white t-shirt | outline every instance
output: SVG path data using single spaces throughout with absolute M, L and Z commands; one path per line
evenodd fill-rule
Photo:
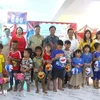
M 93 40 L 96 42 L 94 43 L 100 43 L 97 39 Z
M 73 38 L 71 41 L 68 37 L 65 37 L 64 42 L 64 44 L 66 40 L 68 40 L 72 43 L 71 44 L 70 50 L 74 51 L 78 49 L 78 47 L 79 43 L 77 39 Z

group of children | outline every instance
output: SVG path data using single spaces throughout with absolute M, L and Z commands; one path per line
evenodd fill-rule
M 11 50 L 8 55 L 7 59 L 9 64 L 13 65 L 13 69 L 10 73 L 9 71 L 10 81 L 10 88 L 7 90 L 10 91 L 13 89 L 13 79 L 17 73 L 23 73 L 24 75 L 24 80 L 20 81 L 15 78 L 15 84 L 14 91 L 17 91 L 18 89 L 18 85 L 20 82 L 21 86 L 19 90 L 20 91 L 24 90 L 23 89 L 24 83 L 26 80 L 27 88 L 28 93 L 30 90 L 31 72 L 33 69 L 33 77 L 35 81 L 36 91 L 37 94 L 39 91 L 38 82 L 41 82 L 42 88 L 44 93 L 47 93 L 46 90 L 51 90 L 52 89 L 50 83 L 52 79 L 53 81 L 53 91 L 56 92 L 57 92 L 57 82 L 58 84 L 58 89 L 62 91 L 64 90 L 64 85 L 67 84 L 69 88 L 73 88 L 78 89 L 81 87 L 79 86 L 84 86 L 85 82 L 88 86 L 89 84 L 89 78 L 90 76 L 93 80 L 93 84 L 94 88 L 99 88 L 100 70 L 99 62 L 100 58 L 100 45 L 99 43 L 95 43 L 94 48 L 95 46 L 95 52 L 93 53 L 91 53 L 91 49 L 89 45 L 85 45 L 83 49 L 84 50 L 81 50 L 77 49 L 76 51 L 72 51 L 70 50 L 71 42 L 68 40 L 67 39 L 63 45 L 63 40 L 58 40 L 55 50 L 52 50 L 50 44 L 46 44 L 44 49 L 39 46 L 38 45 L 35 49 L 35 53 L 34 58 L 31 57 L 32 53 L 32 51 L 30 48 L 26 48 L 24 51 L 23 57 L 21 57 L 21 55 L 19 51 L 17 49 L 18 43 L 16 40 L 12 42 L 11 46 Z M 2 74 L 4 66 L 5 66 L 4 63 L 5 61 L 3 55 L 1 54 L 3 47 L 1 43 L 0 46 L 0 77 L 3 77 L 3 74 Z M 38 76 L 39 71 L 40 72 L 44 72 L 45 73 L 44 77 L 40 79 Z M 52 65 L 52 69 L 48 71 L 47 69 L 46 71 L 46 66 L 47 64 L 51 64 Z M 66 58 L 65 63 L 61 63 L 60 59 L 61 57 L 65 57 Z M 47 89 L 45 87 L 46 83 L 45 83 L 47 80 Z M 66 49 L 62 50 L 62 49 L 64 45 Z M 86 71 L 90 73 L 86 74 Z M 67 66 L 67 71 L 66 69 Z M 3 88 L 2 85 L 1 87 Z

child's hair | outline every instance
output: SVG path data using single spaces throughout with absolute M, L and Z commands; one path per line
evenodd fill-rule
M 31 48 L 27 48 L 23 51 L 27 51 L 29 54 L 31 58 L 32 50 Z
M 66 39 L 65 44 L 71 44 L 71 43 L 68 39 L 67 41 Z
M 95 43 L 94 46 L 96 50 L 100 45 L 99 43 Z
M 18 43 L 18 41 L 17 40 L 13 40 L 12 43 Z
M 52 49 L 51 45 L 48 43 L 44 46 L 46 47 L 50 47 Z M 51 50 L 50 49 L 50 51 L 51 51 Z
M 3 49 L 3 46 L 0 42 L 0 49 Z
M 77 53 L 82 53 L 80 49 L 77 49 L 73 54 L 73 58 L 77 56 L 74 55 Z
M 62 40 L 58 40 L 57 43 L 57 45 L 59 45 L 63 46 L 63 41 Z
M 89 48 L 89 52 L 91 52 L 91 47 L 89 45 L 85 45 L 83 48 L 84 53 L 85 52 L 85 48 Z
M 41 55 L 39 56 L 42 56 L 43 51 L 41 46 L 37 46 L 35 49 L 35 56 L 37 56 L 36 53 L 37 50 L 40 50 L 41 51 Z

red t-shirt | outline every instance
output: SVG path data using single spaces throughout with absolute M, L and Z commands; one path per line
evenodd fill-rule
M 13 36 L 15 37 L 12 37 L 10 44 L 11 46 L 12 41 L 17 40 L 18 42 L 18 50 L 21 52 L 23 52 L 26 46 L 26 41 L 23 35 L 21 38 L 16 37 L 18 36 Z
M 11 50 L 8 55 L 8 58 L 11 57 L 15 59 L 21 59 L 21 55 L 20 51 L 12 52 Z M 11 60 L 10 64 L 13 65 L 13 70 L 19 70 L 20 66 L 20 62 L 12 61 Z
M 44 60 L 51 60 L 51 55 L 48 55 L 45 51 L 43 56 Z M 47 64 L 46 62 L 45 65 Z

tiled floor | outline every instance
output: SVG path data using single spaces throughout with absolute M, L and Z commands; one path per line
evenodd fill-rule
M 16 92 L 16 93 L 12 91 L 8 93 L 6 94 L 8 95 L 0 95 L 0 100 L 32 100 L 30 99 L 35 100 L 100 100 L 100 89 L 96 90 L 98 89 L 93 89 L 93 87 L 91 86 L 87 87 L 89 86 L 85 86 L 85 87 L 78 90 L 71 89 L 65 88 L 66 89 L 62 92 L 63 91 L 59 91 L 56 93 L 52 92 L 54 91 L 49 92 L 46 94 L 42 93 L 42 91 L 40 88 L 40 93 L 38 94 L 35 93 L 35 86 L 31 85 L 31 92 L 29 92 L 29 93 L 24 90 L 23 92 Z

